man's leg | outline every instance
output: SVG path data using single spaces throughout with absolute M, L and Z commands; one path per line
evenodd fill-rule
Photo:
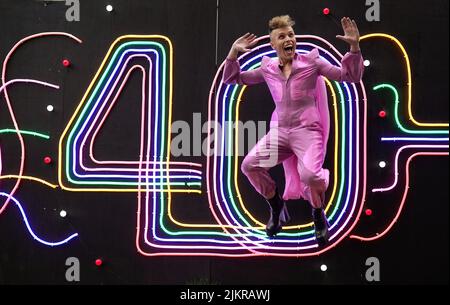
M 272 199 L 276 190 L 276 184 L 268 172 L 269 169 L 279 164 L 292 155 L 292 151 L 289 149 L 288 144 L 287 133 L 281 129 L 277 128 L 272 128 L 265 136 L 258 141 L 258 142 L 245 157 L 241 165 L 241 170 L 247 177 L 255 189 L 266 199 Z
M 280 163 L 292 155 L 292 151 L 287 147 L 287 133 L 278 128 L 272 128 L 253 148 L 244 159 L 241 165 L 241 169 L 255 189 L 266 199 L 270 207 L 270 218 L 266 226 L 267 236 L 272 237 L 277 234 L 281 230 L 284 223 L 288 222 L 290 218 L 285 204 L 277 190 L 276 184 L 268 172 L 269 169 Z
M 325 198 L 325 192 L 328 187 L 329 181 L 329 171 L 322 168 L 325 151 L 321 132 L 301 128 L 298 132 L 292 133 L 291 142 L 291 147 L 298 159 L 298 169 L 300 177 L 304 185 L 303 193 L 312 206 L 312 212 L 315 228 L 315 236 L 320 246 L 325 245 L 328 241 L 328 223 L 324 212 Z

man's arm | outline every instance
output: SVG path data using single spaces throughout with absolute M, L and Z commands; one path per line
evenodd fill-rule
M 347 52 L 341 61 L 342 68 L 335 66 L 317 57 L 316 62 L 318 67 L 319 73 L 329 79 L 338 81 L 357 82 L 361 81 L 364 69 L 362 56 L 359 44 L 360 35 L 355 21 L 347 17 L 341 19 L 342 27 L 344 31 L 344 36 L 338 35 L 335 37 L 346 42 L 350 45 L 350 52 Z
M 223 78 L 223 82 L 226 84 L 241 84 L 250 85 L 260 83 L 264 81 L 262 73 L 261 68 L 259 68 L 249 71 L 241 72 L 239 63 L 237 59 L 239 52 L 246 52 L 250 51 L 250 48 L 256 44 L 256 35 L 247 33 L 236 40 L 233 44 L 231 48 L 227 57 L 224 69 Z

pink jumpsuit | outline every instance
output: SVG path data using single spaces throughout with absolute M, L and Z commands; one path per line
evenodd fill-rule
M 320 58 L 318 50 L 314 49 L 306 54 L 295 54 L 292 64 L 292 69 L 289 78 L 285 77 L 280 68 L 278 58 L 272 59 L 266 56 L 262 58 L 261 67 L 250 71 L 241 72 L 238 61 L 227 59 L 223 75 L 223 82 L 227 84 L 239 84 L 252 85 L 266 81 L 276 106 L 272 115 L 269 132 L 255 145 L 244 159 L 241 165 L 241 169 L 256 190 L 266 198 L 275 191 L 276 184 L 268 172 L 269 169 L 283 162 L 285 172 L 286 184 L 283 196 L 284 200 L 303 198 L 309 201 L 314 208 L 323 207 L 324 195 L 329 183 L 329 170 L 321 168 L 324 161 L 329 128 L 329 114 L 326 99 L 326 88 L 321 75 L 331 80 L 351 82 L 357 82 L 361 80 L 364 68 L 361 52 L 353 53 L 347 52 L 341 62 L 342 67 L 335 66 Z M 319 100 L 325 101 L 321 106 Z

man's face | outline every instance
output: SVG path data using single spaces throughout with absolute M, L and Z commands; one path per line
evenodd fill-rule
M 294 31 L 292 27 L 288 25 L 288 27 L 279 28 L 272 31 L 270 35 L 270 39 L 272 48 L 276 50 L 278 56 L 283 62 L 290 61 L 294 58 L 296 47 L 296 40 Z

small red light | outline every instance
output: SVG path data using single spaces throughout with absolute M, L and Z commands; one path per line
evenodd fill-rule
M 96 259 L 95 261 L 95 265 L 97 266 L 101 266 L 103 263 L 104 262 L 100 259 Z
M 324 7 L 323 12 L 324 15 L 328 15 L 330 13 L 330 9 L 329 8 L 325 8 Z
M 51 157 L 48 157 L 48 156 L 44 158 L 44 163 L 46 164 L 50 164 L 52 161 Z
M 384 118 L 386 116 L 386 112 L 383 110 L 379 111 L 379 115 L 378 113 L 379 117 Z
M 63 66 L 65 67 L 69 67 L 71 63 L 70 62 L 68 59 L 64 59 L 62 62 Z
M 372 210 L 371 209 L 367 209 L 366 208 L 365 213 L 367 216 L 371 216 L 372 214 Z

